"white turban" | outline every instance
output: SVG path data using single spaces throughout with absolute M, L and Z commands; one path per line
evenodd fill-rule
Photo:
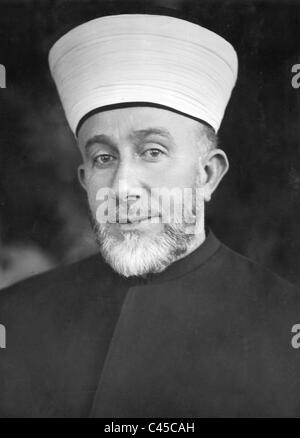
M 49 66 L 60 96 L 69 125 L 74 133 L 81 119 L 93 110 L 110 105 L 130 103 L 149 103 L 161 105 L 206 122 L 218 131 L 237 76 L 238 63 L 236 52 L 228 42 L 218 35 L 200 26 L 187 21 L 167 16 L 133 14 L 101 17 L 85 23 L 71 30 L 55 43 L 49 53 Z

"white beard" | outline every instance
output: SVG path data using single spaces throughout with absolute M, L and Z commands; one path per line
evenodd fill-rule
M 95 224 L 95 231 L 102 255 L 115 271 L 126 277 L 143 275 L 149 273 L 157 273 L 162 271 L 179 257 L 185 254 L 188 250 L 193 236 L 186 234 L 182 226 L 179 229 L 178 225 L 165 225 L 165 230 L 155 236 L 148 236 L 137 231 L 128 231 L 122 234 L 124 239 L 120 240 L 109 234 L 109 225 L 103 225 Z

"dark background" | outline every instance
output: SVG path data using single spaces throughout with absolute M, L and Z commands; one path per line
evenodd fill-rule
M 118 13 L 161 13 L 189 19 L 222 35 L 234 45 L 239 55 L 239 78 L 220 130 L 220 143 L 229 156 L 231 168 L 208 207 L 209 222 L 219 238 L 234 249 L 258 261 L 292 282 L 300 285 L 300 89 L 294 89 L 291 84 L 293 64 L 300 63 L 300 1 L 212 0 L 105 0 L 43 0 L 0 0 L 0 63 L 6 66 L 7 78 L 6 89 L 0 89 L 0 287 L 40 271 L 77 260 L 95 251 L 87 217 L 87 207 L 84 194 L 77 181 L 76 170 L 80 157 L 71 133 L 67 125 L 48 69 L 47 58 L 49 49 L 56 39 L 73 27 L 95 17 Z

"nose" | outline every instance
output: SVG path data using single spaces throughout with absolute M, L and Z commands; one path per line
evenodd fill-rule
M 133 160 L 122 160 L 119 164 L 114 175 L 111 189 L 112 188 L 116 196 L 119 201 L 126 200 L 124 201 L 129 202 L 130 200 L 135 201 L 140 198 L 141 184 L 138 177 L 138 170 L 134 164 Z

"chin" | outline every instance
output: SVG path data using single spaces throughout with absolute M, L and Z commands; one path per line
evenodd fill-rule
M 135 247 L 130 249 L 126 245 L 120 244 L 109 249 L 103 245 L 102 248 L 102 254 L 106 260 L 116 272 L 125 277 L 135 276 L 139 276 L 151 273 L 158 273 L 163 271 L 171 262 L 166 254 L 162 255 L 158 250 L 152 247 L 152 248 Z
M 157 273 L 161 272 L 177 258 L 176 253 L 177 243 L 170 238 L 167 233 L 163 232 L 154 234 L 142 232 L 139 230 L 133 229 L 128 231 L 124 231 L 118 237 L 113 233 L 106 231 L 98 240 L 101 252 L 106 261 L 110 264 L 113 269 L 121 275 L 126 277 L 135 276 L 139 276 L 150 273 Z

